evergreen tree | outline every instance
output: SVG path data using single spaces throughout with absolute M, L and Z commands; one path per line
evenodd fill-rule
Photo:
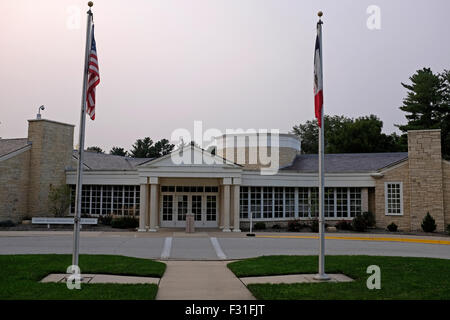
M 124 148 L 120 147 L 118 147 L 114 146 L 114 148 L 113 146 L 109 153 L 112 155 L 125 156 L 127 156 L 127 152 Z
M 100 147 L 96 146 L 90 146 L 92 147 L 88 147 L 86 150 L 86 151 L 100 153 L 104 153 L 104 152 Z
M 442 141 L 442 152 L 444 157 L 448 158 L 450 155 L 450 124 L 449 126 L 450 114 L 449 100 L 450 94 L 450 76 L 449 71 L 445 71 L 441 74 L 434 74 L 430 68 L 423 68 L 410 77 L 411 84 L 402 83 L 403 87 L 408 90 L 406 98 L 403 101 L 403 105 L 399 108 L 407 114 L 405 116 L 408 121 L 406 125 L 397 125 L 400 130 L 405 133 L 409 130 L 432 129 L 441 129 Z

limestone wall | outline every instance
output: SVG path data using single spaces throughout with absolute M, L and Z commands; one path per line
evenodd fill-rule
M 450 162 L 446 161 L 443 161 L 443 183 L 444 189 L 443 187 L 444 213 L 444 222 L 445 226 L 449 225 L 450 223 Z
M 28 199 L 28 211 L 31 216 L 47 216 L 50 214 L 48 208 L 48 196 L 51 185 L 56 186 L 65 184 L 65 170 L 71 163 L 73 147 L 73 134 L 74 126 L 67 124 L 42 119 L 40 120 L 29 120 L 28 139 L 32 142 L 32 146 L 30 154 L 30 173 Z
M 410 205 L 411 215 L 411 230 L 421 230 L 421 224 L 425 215 L 429 212 L 435 220 L 437 225 L 437 231 L 444 231 L 444 214 L 443 191 L 443 177 L 441 147 L 441 130 L 416 130 L 408 132 L 408 146 L 409 170 L 411 193 L 411 201 Z
M 31 151 L 28 150 L 4 161 L 0 161 L 0 221 L 11 220 L 17 223 L 27 214 L 27 204 L 29 169 L 30 155 Z
M 376 225 L 380 228 L 386 228 L 392 222 L 396 224 L 401 231 L 411 231 L 410 214 L 410 201 L 411 195 L 410 191 L 411 189 L 409 179 L 409 168 L 408 161 L 405 161 L 404 163 L 383 172 L 384 176 L 381 178 L 376 180 L 375 195 L 375 205 Z M 403 186 L 403 216 L 386 215 L 385 198 L 385 182 L 402 182 Z

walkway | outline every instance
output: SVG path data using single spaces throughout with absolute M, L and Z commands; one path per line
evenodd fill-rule
M 245 286 L 226 266 L 230 262 L 222 261 L 163 261 L 168 265 L 165 273 L 161 279 L 156 300 L 253 300 L 255 299 Z

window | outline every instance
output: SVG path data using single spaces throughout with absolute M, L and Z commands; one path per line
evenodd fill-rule
M 294 217 L 295 217 L 295 188 L 291 187 L 287 187 L 286 189 L 285 187 L 285 214 L 287 218 Z
M 348 189 L 346 188 L 336 188 L 336 216 L 339 218 L 344 217 L 348 217 Z
M 217 196 L 215 195 L 209 195 L 207 196 L 206 205 L 207 203 L 206 212 L 206 217 L 207 221 L 214 221 L 218 218 L 216 217 L 217 213 Z
M 273 208 L 273 194 L 272 187 L 264 187 L 263 190 L 263 218 L 272 218 Z
M 403 203 L 402 194 L 403 196 L 402 183 L 400 182 L 385 182 L 385 205 L 386 209 L 385 214 L 388 215 L 403 215 Z
M 298 205 L 299 217 L 303 217 L 305 218 L 309 216 L 309 188 L 299 188 L 298 191 Z
M 162 208 L 162 220 L 165 221 L 172 221 L 173 213 L 173 195 L 163 195 Z
M 274 189 L 274 218 L 283 218 L 283 187 L 277 187 L 275 188 Z
M 319 209 L 319 192 L 318 188 L 310 188 L 310 193 L 309 198 L 310 196 L 309 207 L 309 211 L 310 217 L 318 217 Z
M 334 217 L 334 205 L 335 201 L 334 196 L 334 188 L 325 188 L 324 201 L 324 216 L 327 217 Z
M 350 198 L 350 217 L 355 217 L 357 213 L 361 213 L 362 209 L 361 190 L 361 188 L 349 188 Z
M 257 219 L 261 218 L 261 188 L 259 187 L 251 187 L 250 190 L 250 212 L 252 215 L 252 217 Z
M 247 219 L 249 218 L 248 214 L 248 210 L 249 206 L 248 207 L 249 195 L 249 188 L 247 187 L 241 187 L 240 190 L 240 218 L 243 219 Z

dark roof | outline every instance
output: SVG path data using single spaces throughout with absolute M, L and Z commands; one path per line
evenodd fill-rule
M 29 145 L 31 145 L 31 141 L 29 143 L 27 138 L 18 138 L 14 139 L 0 139 L 0 157 L 8 154 L 21 149 Z
M 381 169 L 406 159 L 408 156 L 408 152 L 399 152 L 395 153 L 369 153 L 347 154 L 325 154 L 324 167 L 325 165 L 325 172 L 332 173 L 368 172 L 375 172 Z M 301 172 L 318 172 L 318 154 L 304 154 L 302 155 L 297 155 L 292 164 L 281 169 L 282 170 L 293 170 Z
M 122 171 L 135 170 L 138 165 L 147 161 L 151 160 L 151 158 L 135 158 L 124 156 L 120 156 L 100 153 L 87 151 L 84 154 L 84 158 L 83 162 L 88 170 L 97 170 L 118 171 Z M 78 161 L 78 151 L 74 150 L 73 153 L 73 157 Z

